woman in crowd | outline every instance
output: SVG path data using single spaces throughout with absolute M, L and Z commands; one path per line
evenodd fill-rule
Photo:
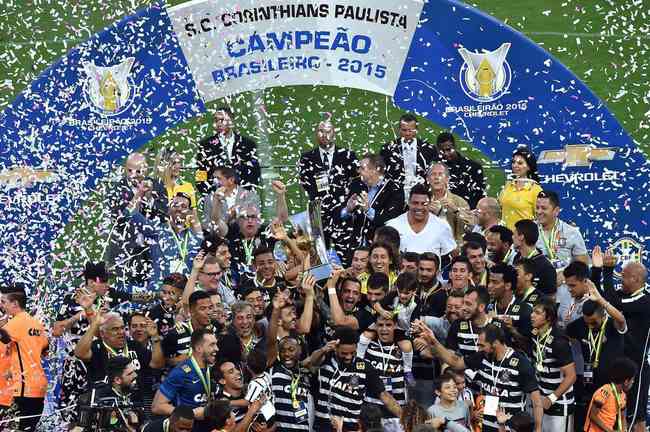
M 537 196 L 542 189 L 539 183 L 539 176 L 537 172 L 537 161 L 535 155 L 525 147 L 520 147 L 513 153 L 512 160 L 512 173 L 514 178 L 506 182 L 504 187 L 499 196 L 499 201 L 501 205 L 502 209 L 503 220 L 509 229 L 514 230 L 515 223 L 523 219 L 534 219 L 535 211 L 535 205 Z

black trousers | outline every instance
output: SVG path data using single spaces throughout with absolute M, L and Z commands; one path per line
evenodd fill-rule
M 26 416 L 35 416 L 25 419 L 21 419 L 19 425 L 19 430 L 24 431 L 35 431 L 44 407 L 44 398 L 15 397 L 14 401 L 17 407 L 18 411 L 17 415 L 21 417 Z

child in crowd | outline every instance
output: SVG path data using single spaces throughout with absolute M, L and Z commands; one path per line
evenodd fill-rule
M 265 353 L 259 350 L 255 350 L 249 354 L 247 361 L 247 366 L 253 378 L 249 382 L 244 399 L 247 401 L 249 405 L 264 396 L 266 401 L 261 408 L 255 423 L 268 426 L 272 426 L 272 420 L 275 414 L 275 409 L 274 405 L 275 401 L 273 397 L 271 375 L 267 370 L 267 361 Z
M 466 402 L 459 398 L 459 393 L 454 374 L 446 370 L 435 382 L 435 392 L 438 398 L 436 402 L 426 411 L 435 419 L 443 419 L 437 423 L 442 425 L 437 429 L 441 431 L 447 430 L 455 432 L 469 432 L 471 425 L 469 408 Z
M 417 291 L 417 278 L 414 273 L 408 272 L 399 275 L 395 282 L 396 291 L 390 292 L 381 299 L 374 299 L 370 304 L 375 313 L 391 319 L 395 316 L 397 319 L 397 328 L 395 332 L 395 339 L 402 354 L 403 364 L 406 382 L 410 386 L 414 385 L 415 379 L 412 372 L 413 356 L 413 347 L 412 342 L 408 339 L 407 332 L 410 331 L 410 326 L 413 313 L 417 306 L 415 299 Z M 363 332 L 358 345 L 358 353 L 363 354 L 367 348 L 371 340 L 376 336 L 373 325 Z M 386 285 L 384 292 L 389 288 Z

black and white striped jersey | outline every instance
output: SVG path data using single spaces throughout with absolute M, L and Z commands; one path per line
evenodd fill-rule
M 379 399 L 384 387 L 377 371 L 366 361 L 360 358 L 356 358 L 349 364 L 340 364 L 334 354 L 329 354 L 324 361 L 319 370 L 318 377 L 319 386 L 318 401 L 316 407 L 316 418 L 318 422 L 330 424 L 330 416 L 338 416 L 342 418 L 345 430 L 357 430 L 362 403 L 367 396 Z
M 488 358 L 485 353 L 479 352 L 464 357 L 465 366 L 476 371 L 475 383 L 480 389 L 481 393 L 485 396 L 498 397 L 498 405 L 511 415 L 520 412 L 525 408 L 527 394 L 538 390 L 538 385 L 534 369 L 527 357 L 523 353 L 515 351 L 509 348 L 502 360 L 496 360 L 496 358 Z M 499 428 L 495 417 L 485 414 L 483 418 L 483 432 L 497 432 Z
M 481 328 L 477 327 L 469 320 L 455 320 L 450 326 L 446 342 L 446 347 L 462 356 L 466 356 L 478 352 L 478 341 L 479 333 Z
M 402 353 L 397 344 L 384 345 L 379 341 L 372 341 L 367 349 L 364 357 L 377 371 L 384 385 L 386 391 L 392 394 L 399 405 L 404 406 L 406 403 L 406 391 L 404 377 L 404 372 L 402 358 Z M 370 395 L 366 395 L 365 401 L 371 403 L 384 407 L 384 403 L 379 398 L 375 398 Z
M 277 361 L 271 368 L 271 379 L 276 411 L 275 424 L 278 432 L 303 431 L 309 431 L 309 426 L 308 419 L 309 409 L 308 396 L 310 393 L 310 383 L 309 385 L 310 372 L 303 368 L 295 370 L 290 370 Z M 304 416 L 301 410 L 305 410 Z
M 548 396 L 557 389 L 564 377 L 561 368 L 574 362 L 570 342 L 562 330 L 554 326 L 548 334 L 543 332 L 534 337 L 533 358 L 536 375 L 542 396 Z M 547 410 L 545 410 L 545 414 L 550 415 L 559 415 L 572 414 L 574 402 L 573 385 Z M 563 407 L 567 406 L 568 411 Z

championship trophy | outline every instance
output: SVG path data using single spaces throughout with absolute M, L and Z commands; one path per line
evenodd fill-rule
M 308 272 L 313 275 L 317 281 L 329 278 L 332 272 L 332 267 L 326 245 L 322 227 L 321 214 L 321 201 L 317 199 L 308 203 L 308 217 L 309 224 L 307 233 L 309 238 L 309 251 L 311 267 Z

